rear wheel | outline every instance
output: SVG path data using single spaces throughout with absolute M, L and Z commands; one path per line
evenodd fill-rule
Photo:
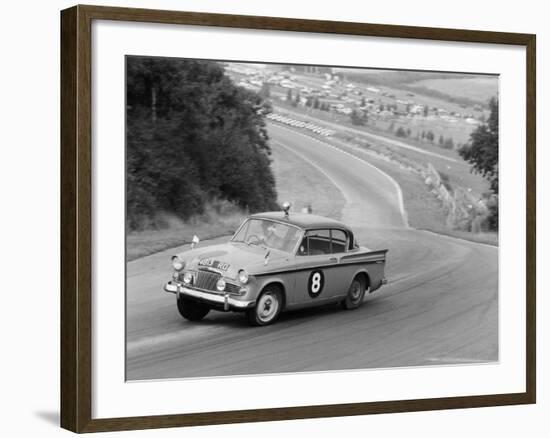
M 366 282 L 363 276 L 356 276 L 352 282 L 349 289 L 346 297 L 341 303 L 343 308 L 347 310 L 355 309 L 360 306 L 363 300 L 365 294 L 366 288 Z
M 247 311 L 247 318 L 250 324 L 256 326 L 264 326 L 273 323 L 278 317 L 282 309 L 283 300 L 282 299 L 282 293 L 279 288 L 272 286 L 273 287 L 268 286 L 261 294 L 257 301 L 255 306 Z
M 209 307 L 203 304 L 180 297 L 177 300 L 177 307 L 179 312 L 182 317 L 190 321 L 200 321 L 209 313 L 210 309 Z

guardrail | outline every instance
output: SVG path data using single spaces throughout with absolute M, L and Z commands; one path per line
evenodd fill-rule
M 321 136 L 327 137 L 332 135 L 336 132 L 334 130 L 328 129 L 310 122 L 308 122 L 296 119 L 283 115 L 275 113 L 270 113 L 266 116 L 269 120 L 274 121 L 291 126 L 308 130 L 312 132 Z

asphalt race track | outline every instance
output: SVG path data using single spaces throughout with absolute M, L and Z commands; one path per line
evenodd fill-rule
M 212 312 L 201 323 L 191 323 L 180 317 L 176 307 L 175 296 L 162 291 L 162 285 L 171 275 L 170 256 L 184 248 L 172 249 L 130 262 L 127 271 L 127 380 L 333 370 L 360 368 L 478 363 L 498 360 L 498 248 L 408 228 L 400 206 L 399 194 L 394 182 L 374 167 L 323 142 L 275 125 L 269 125 L 273 147 L 307 160 L 333 181 L 347 199 L 342 221 L 353 227 L 361 244 L 373 249 L 389 248 L 386 272 L 389 283 L 366 298 L 362 307 L 353 311 L 343 311 L 336 305 L 285 313 L 275 325 L 257 328 L 249 327 L 243 314 Z M 223 238 L 199 244 L 207 245 L 228 240 Z

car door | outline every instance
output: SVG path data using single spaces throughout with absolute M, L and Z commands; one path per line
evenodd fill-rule
M 333 297 L 337 294 L 339 290 L 338 279 L 340 275 L 338 273 L 339 255 L 332 252 L 331 229 L 318 229 L 314 230 L 309 230 L 305 233 L 304 238 L 298 249 L 295 261 L 296 272 L 295 281 L 295 295 L 297 304 L 306 305 L 309 303 L 314 304 Z
M 332 297 L 339 296 L 345 296 L 351 282 L 351 278 L 353 267 L 348 264 L 342 262 L 341 258 L 346 254 L 349 248 L 349 243 L 350 237 L 347 232 L 341 229 L 331 229 L 331 259 L 336 261 L 338 266 L 333 268 L 331 274 L 331 280 L 333 284 L 330 292 Z

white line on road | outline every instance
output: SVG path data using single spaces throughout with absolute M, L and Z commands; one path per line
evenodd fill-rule
M 451 236 L 446 234 L 434 232 L 434 231 L 422 229 L 418 229 L 417 231 L 434 235 L 444 238 L 462 242 L 475 245 L 479 245 L 491 248 L 498 250 L 499 246 L 498 245 L 494 245 L 481 242 L 477 242 L 455 236 Z
M 352 158 L 365 164 L 372 168 L 388 179 L 394 187 L 396 191 L 398 200 L 398 205 L 403 223 L 404 227 L 408 229 L 410 228 L 408 220 L 408 215 L 405 209 L 402 191 L 400 186 L 395 179 L 374 165 L 363 159 L 331 144 L 321 140 L 279 125 L 271 124 L 271 125 L 283 130 L 308 138 L 308 139 L 319 143 L 345 154 Z M 312 164 L 307 158 L 287 146 L 283 145 L 279 142 L 276 143 L 291 150 Z M 318 166 L 314 166 L 319 170 L 330 179 L 330 177 Z M 344 191 L 335 184 L 344 195 L 348 201 L 348 199 Z

